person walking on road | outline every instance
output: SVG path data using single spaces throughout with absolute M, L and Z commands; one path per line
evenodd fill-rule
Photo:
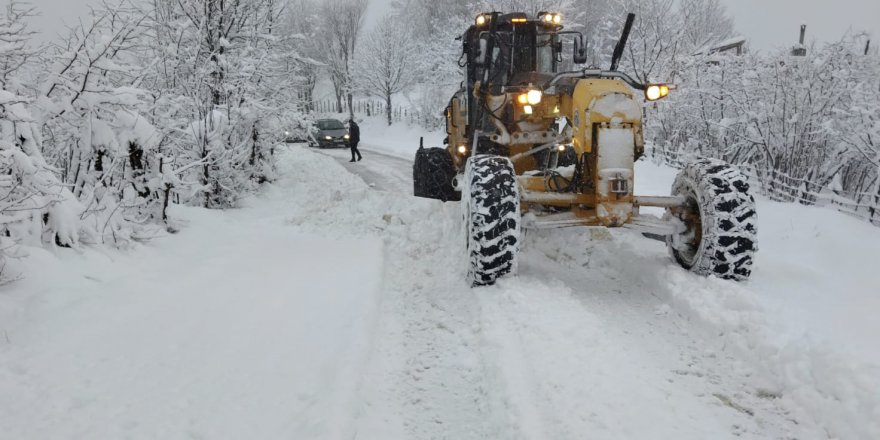
M 352 158 L 351 158 L 350 162 L 356 162 L 355 157 L 357 157 L 357 161 L 360 161 L 362 158 L 361 154 L 358 149 L 358 145 L 360 137 L 359 127 L 353 119 L 349 119 L 349 144 L 351 151 Z

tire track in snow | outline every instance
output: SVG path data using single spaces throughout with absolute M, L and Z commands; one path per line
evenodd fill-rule
M 398 391 L 407 406 L 405 419 L 407 438 L 424 439 L 442 438 L 457 439 L 518 438 L 509 428 L 505 408 L 496 404 L 491 374 L 495 371 L 487 368 L 481 348 L 481 318 L 478 300 L 458 276 L 456 254 L 437 246 L 458 231 L 457 209 L 436 209 L 441 205 L 432 201 L 417 201 L 425 210 L 411 211 L 401 207 L 405 215 L 390 221 L 398 227 L 389 227 L 383 235 L 390 246 L 386 276 L 387 293 L 395 304 L 386 316 L 400 320 L 400 333 L 379 339 L 402 346 L 403 362 L 398 373 L 402 386 Z M 412 205 L 412 201 L 399 198 L 396 203 Z M 433 217 L 431 222 L 419 221 L 427 217 Z
M 358 162 L 350 163 L 350 153 L 348 149 L 343 150 L 315 149 L 313 151 L 332 157 L 349 172 L 361 178 L 370 187 L 377 190 L 405 194 L 411 194 L 413 189 L 412 174 L 411 169 L 405 169 L 401 165 L 407 163 L 404 159 L 369 149 L 361 148 L 363 155 L 363 160 Z
M 507 429 L 506 410 L 493 404 L 492 398 L 499 395 L 498 389 L 493 391 L 481 351 L 479 303 L 459 274 L 459 252 L 448 238 L 460 235 L 457 206 L 380 191 L 369 190 L 363 187 L 340 194 L 319 195 L 293 223 L 317 233 L 338 236 L 381 236 L 385 245 L 385 266 L 375 350 L 369 364 L 365 365 L 364 410 L 358 422 L 358 438 L 466 439 L 521 438 Z M 323 179 L 335 173 L 336 162 L 327 155 L 317 155 L 311 158 L 298 158 L 297 169 L 307 166 L 325 170 L 313 177 L 304 174 L 303 179 Z

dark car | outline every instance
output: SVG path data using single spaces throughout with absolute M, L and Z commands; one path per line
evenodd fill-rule
M 316 123 L 312 131 L 312 137 L 309 141 L 310 146 L 315 147 L 323 148 L 340 147 L 344 148 L 348 146 L 347 142 L 349 138 L 348 132 L 345 125 L 341 121 L 334 119 L 319 119 Z

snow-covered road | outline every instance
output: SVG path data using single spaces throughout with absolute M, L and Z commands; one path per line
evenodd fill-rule
M 54 279 L 29 279 L 0 304 L 0 323 L 9 340 L 0 344 L 0 438 L 47 439 L 55 438 L 552 439 L 733 439 L 870 439 L 877 432 L 876 375 L 856 364 L 816 369 L 815 360 L 826 360 L 813 346 L 773 346 L 769 316 L 753 299 L 763 283 L 737 284 L 690 275 L 669 261 L 663 245 L 630 233 L 567 229 L 527 233 L 519 274 L 488 288 L 471 289 L 465 282 L 458 205 L 411 197 L 411 162 L 364 148 L 364 161 L 348 164 L 348 151 L 316 151 L 293 145 L 281 148 L 280 179 L 238 211 L 219 212 L 183 208 L 174 214 L 190 221 L 183 232 L 125 255 L 41 256 L 35 259 Z M 645 167 L 645 181 L 665 171 Z M 825 382 L 804 377 L 819 372 L 830 374 Z
M 486 289 L 471 290 L 461 285 L 461 250 L 455 246 L 457 207 L 406 198 L 411 182 L 411 161 L 401 158 L 409 147 L 403 144 L 386 148 L 391 155 L 347 167 L 369 182 L 375 173 L 397 181 L 405 193 L 377 195 L 371 203 L 380 206 L 403 196 L 411 204 L 434 204 L 409 215 L 426 241 L 411 233 L 399 241 L 385 239 L 391 247 L 421 246 L 421 252 L 388 255 L 389 265 L 409 268 L 421 264 L 432 268 L 412 282 L 410 270 L 386 274 L 386 285 L 415 284 L 408 302 L 424 294 L 435 307 L 428 322 L 438 321 L 436 336 L 424 336 L 436 351 L 449 336 L 446 329 L 467 328 L 468 347 L 477 346 L 470 356 L 487 371 L 463 370 L 455 363 L 444 366 L 445 355 L 420 374 L 435 378 L 430 400 L 437 397 L 436 390 L 452 390 L 460 402 L 496 403 L 499 420 L 486 412 L 494 407 L 474 407 L 468 413 L 478 412 L 488 431 L 475 431 L 474 438 L 490 436 L 502 425 L 505 438 L 578 438 L 584 432 L 596 433 L 597 438 L 723 437 L 727 435 L 763 438 L 874 438 L 878 428 L 880 372 L 872 362 L 879 353 L 870 336 L 875 321 L 865 316 L 878 309 L 868 262 L 848 265 L 832 275 L 824 271 L 842 251 L 877 244 L 877 230 L 829 211 L 759 200 L 768 220 L 762 236 L 768 244 L 754 282 L 740 284 L 698 277 L 681 270 L 668 258 L 664 245 L 627 232 L 607 234 L 577 229 L 529 232 L 518 277 Z M 666 193 L 676 171 L 640 162 L 639 193 Z M 865 305 L 848 326 L 837 326 L 838 333 L 848 336 L 862 332 L 859 338 L 824 335 L 822 318 L 835 318 L 853 308 L 851 304 Z M 468 395 L 444 383 L 450 371 L 468 371 L 464 384 L 479 384 L 494 391 Z M 816 249 L 802 243 L 823 231 L 836 229 L 837 223 L 848 224 L 855 234 L 824 239 Z M 823 282 L 805 290 L 804 274 L 794 277 L 776 267 L 813 267 L 810 274 Z M 410 425 L 419 426 L 454 413 L 432 401 L 424 413 L 440 413 Z M 462 331 L 455 331 L 446 350 L 460 352 Z M 821 287 L 838 282 L 846 291 L 835 294 Z M 815 320 L 789 320 L 786 315 L 808 315 Z M 436 432 L 467 438 L 466 432 L 440 430 Z M 797 292 L 811 299 L 806 306 L 797 300 Z M 380 142 L 366 147 L 374 152 L 384 151 Z M 395 207 L 389 212 L 406 213 L 406 207 Z M 446 421 L 446 426 L 472 425 Z M 476 292 L 476 304 L 466 304 Z M 773 305 L 786 300 L 781 311 Z M 407 316 L 393 311 L 388 316 Z
M 371 192 L 364 203 L 383 208 L 392 219 L 381 234 L 391 252 L 386 254 L 384 331 L 378 342 L 384 353 L 396 353 L 379 369 L 388 383 L 374 395 L 393 395 L 419 409 L 414 412 L 401 409 L 408 438 L 525 438 L 529 439 L 624 438 L 824 438 L 824 434 L 808 420 L 752 380 L 754 372 L 724 348 L 725 341 L 698 329 L 666 305 L 668 283 L 657 278 L 670 265 L 662 245 L 649 242 L 646 256 L 641 237 L 586 232 L 576 229 L 529 233 L 518 277 L 489 288 L 471 290 L 463 281 L 456 205 L 409 198 L 411 163 L 385 155 L 379 161 L 368 158 L 347 168 L 370 182 L 377 173 L 398 180 L 405 193 Z
M 350 162 L 350 149 L 316 149 L 315 151 L 332 157 L 347 170 L 363 179 L 365 183 L 372 188 L 377 190 L 395 192 L 406 194 L 412 192 L 412 164 L 406 160 L 368 146 L 363 146 L 359 148 L 363 155 L 363 160 L 355 163 Z

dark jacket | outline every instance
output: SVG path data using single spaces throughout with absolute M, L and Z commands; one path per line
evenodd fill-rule
M 360 140 L 360 132 L 359 127 L 354 121 L 350 121 L 349 134 L 349 142 L 352 144 L 358 144 Z

